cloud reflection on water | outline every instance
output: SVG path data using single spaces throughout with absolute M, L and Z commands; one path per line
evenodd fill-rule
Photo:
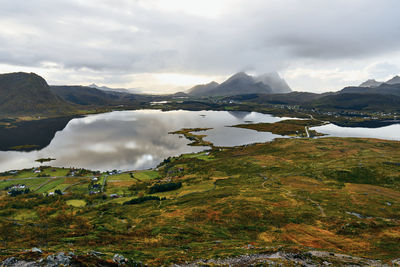
M 260 133 L 251 130 L 234 128 L 224 126 L 242 123 L 249 120 L 255 122 L 275 122 L 282 119 L 268 115 L 252 112 L 190 111 L 173 111 L 165 112 L 154 110 L 139 110 L 137 111 L 118 111 L 109 113 L 92 115 L 71 120 L 64 130 L 57 132 L 49 145 L 39 151 L 23 152 L 8 151 L 0 153 L 0 171 L 25 168 L 37 166 L 36 159 L 51 157 L 57 159 L 52 162 L 52 166 L 69 167 L 81 167 L 96 170 L 105 170 L 118 169 L 125 170 L 150 168 L 155 166 L 165 158 L 191 152 L 198 152 L 206 148 L 188 146 L 189 141 L 176 135 L 167 133 L 184 128 L 205 127 L 214 129 L 206 132 L 208 140 L 212 141 L 217 145 L 231 146 L 256 142 L 263 142 L 271 140 L 278 136 L 267 133 Z

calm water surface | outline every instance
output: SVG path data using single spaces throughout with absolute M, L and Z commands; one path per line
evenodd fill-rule
M 157 110 L 140 110 L 136 111 L 121 111 L 87 116 L 70 120 L 63 130 L 46 134 L 46 128 L 42 126 L 35 134 L 50 137 L 51 142 L 44 148 L 28 152 L 6 151 L 0 151 L 0 171 L 27 168 L 40 165 L 35 160 L 41 158 L 57 158 L 49 164 L 59 167 L 76 167 L 102 171 L 115 169 L 122 170 L 145 169 L 154 167 L 164 159 L 170 156 L 175 156 L 185 153 L 198 152 L 208 148 L 188 146 L 189 141 L 179 135 L 173 135 L 168 133 L 184 128 L 214 128 L 200 133 L 207 135 L 204 139 L 213 143 L 217 146 L 234 146 L 260 142 L 266 142 L 282 136 L 266 132 L 259 132 L 247 129 L 228 127 L 235 124 L 264 122 L 273 123 L 287 118 L 280 118 L 269 115 L 252 112 L 202 111 L 172 111 L 164 112 Z M 400 140 L 400 124 L 377 128 L 358 128 L 342 127 L 329 124 L 312 128 L 330 136 L 347 137 L 367 137 L 394 140 Z M 26 142 L 27 138 L 24 134 L 22 139 Z
M 319 132 L 325 134 L 329 136 L 342 137 L 349 137 L 370 138 L 374 138 L 390 140 L 396 140 L 400 141 L 400 124 L 395 124 L 383 127 L 375 128 L 350 127 L 343 127 L 332 124 L 325 125 L 311 128 Z
M 62 131 L 58 131 L 48 146 L 42 149 L 28 152 L 4 151 L 0 152 L 0 171 L 27 168 L 40 165 L 34 161 L 40 158 L 56 158 L 50 165 L 61 167 L 80 167 L 95 170 L 109 170 L 116 169 L 121 170 L 144 169 L 153 167 L 167 157 L 179 155 L 183 153 L 198 152 L 207 148 L 199 147 L 188 146 L 189 141 L 177 135 L 168 134 L 169 132 L 178 130 L 182 128 L 214 128 L 204 133 L 208 135 L 206 139 L 219 146 L 231 146 L 270 141 L 281 136 L 269 133 L 256 132 L 252 130 L 226 127 L 232 125 L 249 122 L 276 122 L 286 118 L 274 117 L 270 115 L 251 112 L 199 111 L 174 111 L 164 112 L 156 110 L 139 110 L 137 111 L 119 111 L 88 116 L 71 120 Z

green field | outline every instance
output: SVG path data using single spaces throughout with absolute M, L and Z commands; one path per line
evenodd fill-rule
M 159 177 L 159 173 L 157 171 L 151 170 L 147 170 L 143 171 L 138 171 L 133 173 L 135 178 L 136 178 L 142 181 L 146 181 L 155 179 Z
M 214 157 L 210 156 L 209 152 L 199 152 L 201 153 L 187 154 L 182 155 L 183 158 L 196 158 L 202 160 L 212 160 L 213 158 Z
M 47 183 L 38 190 L 37 189 L 36 193 L 43 193 L 54 192 L 55 189 L 62 184 L 65 183 L 65 178 L 57 178 L 55 179 L 49 179 L 49 182 Z
M 67 169 L 59 168 L 44 168 L 42 172 L 42 174 L 48 175 L 52 177 L 58 177 L 67 176 L 70 170 L 66 168 Z
M 73 200 L 68 200 L 67 199 L 66 204 L 71 206 L 80 208 L 85 206 L 86 205 L 86 201 L 78 199 L 71 199 Z
M 7 180 L 0 180 L 0 190 L 4 190 L 5 187 L 18 184 L 24 184 L 30 188 L 31 190 L 35 190 L 38 186 L 42 184 L 50 178 L 36 178 L 34 179 L 25 179 Z M 16 178 L 11 178 L 14 179 Z

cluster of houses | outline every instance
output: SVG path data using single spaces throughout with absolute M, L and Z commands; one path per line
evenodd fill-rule
M 101 193 L 101 187 L 103 187 L 99 184 L 94 183 L 96 184 L 91 184 L 90 187 L 89 193 L 90 195 L 95 194 Z
M 61 195 L 65 194 L 59 189 L 55 190 L 54 192 L 50 192 L 45 196 L 50 196 Z
M 92 177 L 91 180 L 91 182 L 89 186 L 89 195 L 97 194 L 101 192 L 102 186 L 103 185 L 96 183 L 100 180 L 99 179 L 98 177 Z
M 112 171 L 107 171 L 106 173 L 109 175 L 122 174 L 122 171 L 120 170 L 114 170 Z
M 30 188 L 23 184 L 16 184 L 18 185 L 13 185 L 7 188 L 8 192 L 7 191 L 8 195 L 14 196 L 22 194 L 26 194 L 30 192 Z

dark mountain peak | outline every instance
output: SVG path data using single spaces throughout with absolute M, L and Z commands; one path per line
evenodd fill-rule
M 385 82 L 387 84 L 400 84 L 400 77 L 397 75 L 395 76 L 391 79 Z

